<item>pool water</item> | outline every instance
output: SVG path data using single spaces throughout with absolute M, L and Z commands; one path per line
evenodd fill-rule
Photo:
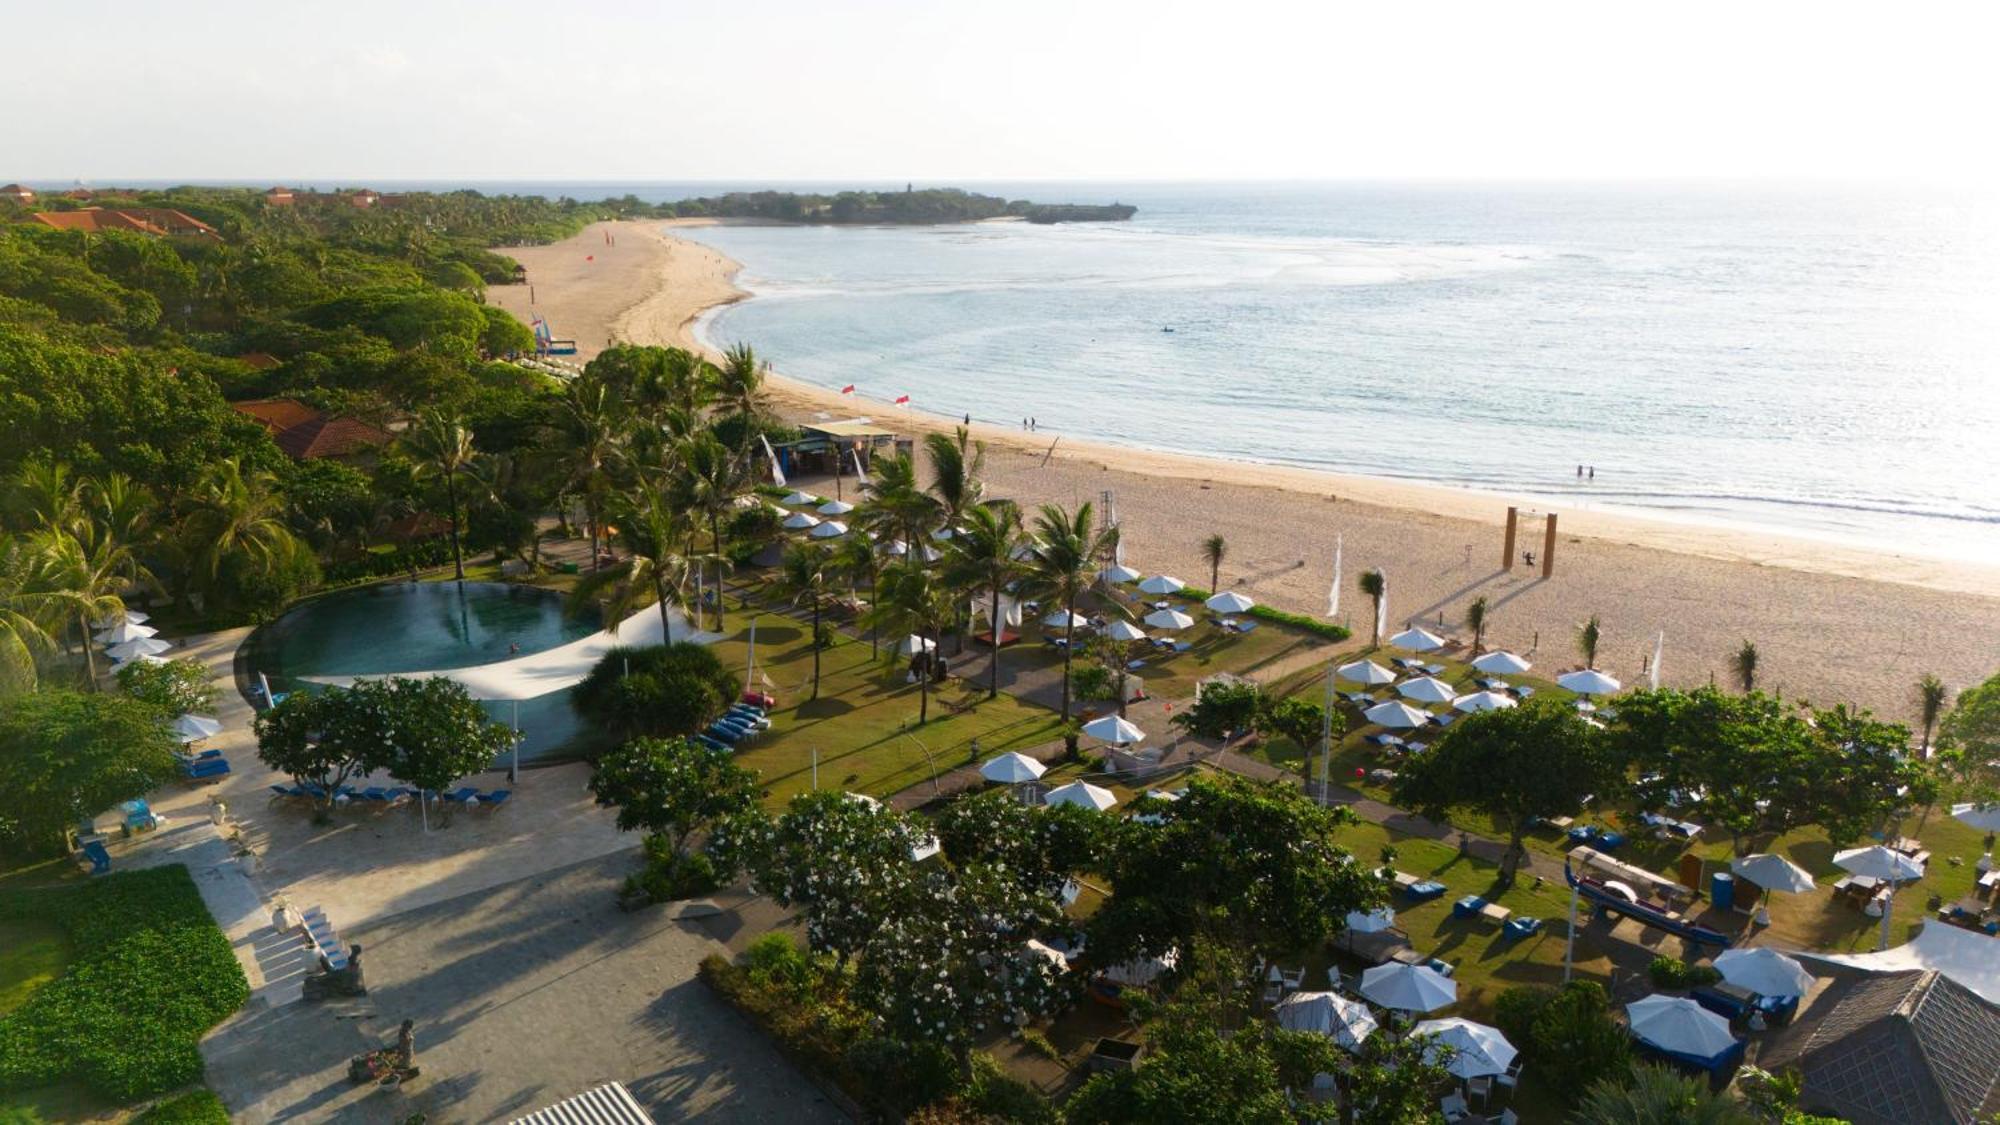
M 277 692 L 313 689 L 305 677 L 376 675 L 468 667 L 540 652 L 589 636 L 603 627 L 594 608 L 566 618 L 561 593 L 500 583 L 398 582 L 342 591 L 304 602 L 255 632 L 245 644 L 241 673 L 252 684 L 261 671 Z M 550 756 L 570 744 L 581 731 L 569 704 L 568 689 L 518 702 L 522 760 Z M 514 724 L 517 704 L 497 701 L 484 704 L 497 720 Z

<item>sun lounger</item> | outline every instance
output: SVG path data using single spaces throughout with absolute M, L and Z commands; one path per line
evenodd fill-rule
M 732 745 L 743 738 L 743 732 L 739 729 L 716 725 L 711 725 L 704 733 L 710 738 Z
M 511 790 L 501 789 L 488 792 L 479 797 L 481 806 L 490 809 L 495 808 L 506 803 L 511 798 Z
M 477 788 L 468 786 L 456 789 L 445 795 L 443 799 L 456 803 L 463 804 L 469 799 L 477 797 L 479 792 Z
M 1502 925 L 1503 937 L 1509 940 L 1516 940 L 1538 932 L 1542 928 L 1543 920 L 1536 918 L 1521 917 L 1507 920 Z
M 1236 631 L 1240 634 L 1248 634 L 1254 631 L 1258 626 L 1258 622 L 1252 620 L 1250 621 L 1239 621 L 1236 626 Z
M 1404 893 L 1410 900 L 1420 902 L 1440 897 L 1449 889 L 1443 884 L 1435 881 L 1427 880 L 1406 887 Z
M 97 840 L 93 840 L 84 844 L 80 850 L 82 859 L 90 863 L 89 875 L 107 874 L 111 869 L 111 858 L 103 843 Z
M 1514 688 L 1514 693 L 1524 699 L 1533 696 L 1537 691 L 1531 686 L 1525 685 L 1521 685 Z
M 296 785 L 290 786 L 275 784 L 268 786 L 275 798 L 302 798 L 306 795 L 304 789 Z
M 696 734 L 693 739 L 697 743 L 713 751 L 722 752 L 728 752 L 731 748 L 726 744 L 705 734 Z
M 183 773 L 186 780 L 193 781 L 204 781 L 217 779 L 232 772 L 231 767 L 226 759 L 216 758 L 192 763 L 183 763 Z

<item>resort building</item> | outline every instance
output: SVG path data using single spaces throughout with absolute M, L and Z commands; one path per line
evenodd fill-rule
M 174 236 L 220 239 L 220 235 L 213 227 L 180 211 L 167 208 L 130 208 L 108 209 L 93 207 L 70 211 L 34 212 L 25 220 L 58 229 L 97 233 L 112 230 L 121 230 L 159 237 Z
M 274 186 L 266 191 L 263 196 L 264 203 L 271 207 L 289 207 L 295 203 L 294 193 L 288 188 L 281 186 Z
M 296 400 L 281 398 L 233 403 L 232 408 L 262 424 L 282 450 L 297 460 L 361 458 L 370 455 L 393 440 L 393 435 L 382 429 L 356 419 L 329 415 Z
M 0 187 L 0 199 L 24 205 L 32 205 L 36 199 L 36 192 L 18 183 L 11 183 Z
M 365 189 L 350 194 L 349 200 L 352 205 L 359 208 L 366 208 L 375 206 L 382 198 L 379 193 Z

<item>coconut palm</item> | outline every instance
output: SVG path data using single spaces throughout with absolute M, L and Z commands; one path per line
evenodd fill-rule
M 918 486 L 915 464 L 908 456 L 876 457 L 871 479 L 860 487 L 865 501 L 855 514 L 855 523 L 879 537 L 905 541 L 911 557 L 921 563 L 931 532 L 938 525 L 939 509 L 937 499 Z
M 1386 577 L 1380 569 L 1371 568 L 1364 571 L 1358 578 L 1359 591 L 1371 598 L 1373 605 L 1371 647 L 1379 647 L 1382 615 L 1381 610 L 1383 600 L 1386 595 Z
M 923 438 L 932 469 L 932 482 L 928 492 L 935 498 L 940 521 L 947 527 L 956 525 L 961 518 L 980 502 L 984 486 L 978 477 L 984 468 L 985 451 L 983 443 L 971 443 L 967 427 L 959 426 L 953 435 L 930 433 Z
M 736 452 L 743 465 L 747 467 L 751 450 L 769 413 L 764 386 L 764 376 L 755 353 L 748 344 L 738 343 L 724 352 L 724 361 L 715 377 L 714 400 L 722 418 L 733 421 L 741 427 L 742 443 Z
M 711 534 L 711 548 L 716 567 L 715 602 L 716 631 L 727 629 L 721 588 L 725 557 L 720 529 L 722 517 L 732 509 L 736 499 L 748 490 L 748 483 L 740 462 L 711 434 L 704 433 L 683 445 L 681 455 L 682 490 L 690 506 L 705 517 Z
M 83 650 L 88 683 L 95 688 L 97 673 L 90 623 L 123 613 L 125 606 L 119 594 L 132 567 L 129 557 L 91 522 L 81 525 L 81 536 L 64 531 L 46 530 L 35 535 L 35 548 L 42 553 L 41 590 L 55 610 L 77 627 Z
M 1116 529 L 1097 530 L 1092 517 L 1092 504 L 1085 503 L 1070 513 L 1055 505 L 1043 505 L 1037 519 L 1037 542 L 1027 556 L 1028 574 L 1022 587 L 1046 604 L 1060 604 L 1068 616 L 1065 627 L 1061 717 L 1066 724 L 1071 717 L 1075 611 L 1079 600 L 1095 582 L 1102 560 L 1109 558 L 1116 546 Z
M 1601 630 L 1598 617 L 1593 614 L 1587 621 L 1578 627 L 1576 635 L 1576 643 L 1579 652 L 1582 656 L 1586 667 L 1595 668 L 1596 657 L 1601 637 Z
M 290 529 L 275 474 L 259 469 L 245 469 L 237 459 L 221 459 L 205 467 L 189 492 L 194 508 L 183 522 L 183 536 L 191 561 L 188 577 L 197 588 L 212 587 L 220 577 L 226 561 L 240 557 L 252 567 L 265 572 L 277 570 L 308 552 Z
M 907 557 L 882 569 L 876 591 L 876 600 L 864 618 L 871 627 L 887 629 L 894 635 L 913 635 L 928 643 L 928 651 L 935 654 L 935 645 L 955 609 L 958 597 L 938 572 L 926 566 L 918 558 Z M 932 660 L 919 660 L 924 672 L 920 677 L 920 725 L 927 721 L 929 691 L 934 675 Z
M 966 512 L 960 530 L 949 542 L 946 561 L 946 580 L 960 590 L 973 594 L 984 594 L 989 598 L 988 618 L 992 631 L 992 658 L 989 673 L 989 699 L 997 696 L 1000 676 L 1001 635 L 1004 631 L 1000 605 L 1002 592 L 1026 575 L 1026 568 L 1016 556 L 1025 542 L 1018 507 L 1011 502 L 1003 501 L 995 504 L 977 506 Z
M 0 533 L 0 694 L 34 687 L 37 677 L 37 658 L 54 650 L 55 644 L 48 627 L 62 617 L 63 599 L 49 589 L 43 551 L 26 539 Z
M 625 597 L 617 599 L 610 621 L 622 620 L 631 603 L 632 593 L 649 587 L 658 607 L 663 629 L 663 643 L 672 645 L 671 608 L 687 606 L 687 591 L 697 569 L 714 556 L 691 554 L 684 545 L 690 540 L 688 519 L 658 491 L 647 489 L 617 498 L 614 510 L 618 535 L 630 558 L 626 568 Z
M 1747 694 L 1754 690 L 1757 676 L 1759 656 L 1756 646 L 1746 638 L 1732 657 L 1732 669 L 1743 692 Z
M 29 530 L 74 531 L 84 519 L 88 481 L 73 472 L 66 463 L 39 456 L 24 462 L 17 470 L 8 488 L 7 505 L 17 525 Z
M 1918 683 L 1923 749 L 1928 753 L 1932 745 L 1931 740 L 1934 727 L 1944 708 L 1948 693 L 1945 684 L 1934 674 L 1925 674 Z
M 473 433 L 455 411 L 432 411 L 419 415 L 399 441 L 403 450 L 410 458 L 419 479 L 441 479 L 445 487 L 456 580 L 464 580 L 461 535 L 461 519 L 459 498 L 460 478 L 471 471 L 480 455 L 474 444 Z
M 836 575 L 832 554 L 825 545 L 813 540 L 793 544 L 785 553 L 778 576 L 779 589 L 791 596 L 793 605 L 807 604 L 811 612 L 811 645 L 813 653 L 813 676 L 811 698 L 816 700 L 819 694 L 821 671 L 821 651 L 820 634 L 822 615 L 830 586 Z
M 837 540 L 833 549 L 832 565 L 835 571 L 845 579 L 851 596 L 859 602 L 858 585 L 864 578 L 868 584 L 870 600 L 874 599 L 874 592 L 882 562 L 877 545 L 865 535 L 850 534 Z M 870 626 L 871 657 L 879 656 L 879 631 Z
M 1214 533 L 1205 538 L 1201 545 L 1201 556 L 1211 567 L 1211 580 L 1209 587 L 1211 594 L 1219 593 L 1219 567 L 1227 555 L 1228 545 L 1224 536 L 1219 533 Z
M 559 419 L 558 440 L 567 468 L 565 487 L 576 492 L 583 499 L 590 543 L 593 570 L 599 566 L 603 511 L 611 491 L 613 472 L 622 455 L 627 429 L 622 412 L 604 384 L 587 378 L 570 384 Z
M 1569 1121 L 1594 1125 L 1752 1125 L 1764 1119 L 1752 1113 L 1732 1098 L 1716 1093 L 1706 1081 L 1690 1078 L 1659 1065 L 1649 1063 L 1632 1066 L 1628 1072 L 1607 1076 L 1588 1086 Z
M 1482 595 L 1474 600 L 1468 607 L 1466 615 L 1467 626 L 1473 630 L 1473 639 L 1471 655 L 1476 658 L 1482 652 L 1483 636 L 1488 623 L 1489 603 L 1488 598 Z

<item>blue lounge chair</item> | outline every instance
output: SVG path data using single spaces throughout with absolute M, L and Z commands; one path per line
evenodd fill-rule
M 189 781 L 200 781 L 217 779 L 233 771 L 226 759 L 217 758 L 194 763 L 183 763 L 183 776 Z
M 1540 931 L 1544 922 L 1539 918 L 1515 917 L 1503 924 L 1503 939 L 1511 941 L 1526 937 Z
M 102 842 L 94 840 L 84 844 L 81 850 L 83 857 L 91 863 L 89 874 L 96 875 L 108 873 L 111 869 L 111 857 Z
M 1454 902 L 1452 909 L 1453 916 L 1457 918 L 1464 918 L 1477 916 L 1479 912 L 1488 902 L 1485 898 L 1475 895 L 1467 895 Z
M 1414 901 L 1427 901 L 1442 896 L 1448 889 L 1444 884 L 1430 880 L 1425 880 L 1412 885 L 1405 890 L 1406 897 Z
M 477 787 L 460 787 L 445 795 L 444 800 L 463 805 L 467 800 L 478 796 L 479 792 Z
M 697 743 L 717 752 L 728 752 L 731 748 L 726 744 L 705 734 L 696 734 L 693 739 Z
M 718 724 L 709 726 L 705 733 L 710 737 L 732 745 L 743 738 L 743 732 L 738 728 L 732 728 Z
M 305 794 L 303 789 L 297 786 L 289 786 L 275 784 L 268 786 L 275 798 L 286 798 L 303 797 Z
M 511 798 L 511 790 L 501 789 L 487 792 L 480 796 L 480 806 L 489 809 L 495 808 L 506 803 Z

